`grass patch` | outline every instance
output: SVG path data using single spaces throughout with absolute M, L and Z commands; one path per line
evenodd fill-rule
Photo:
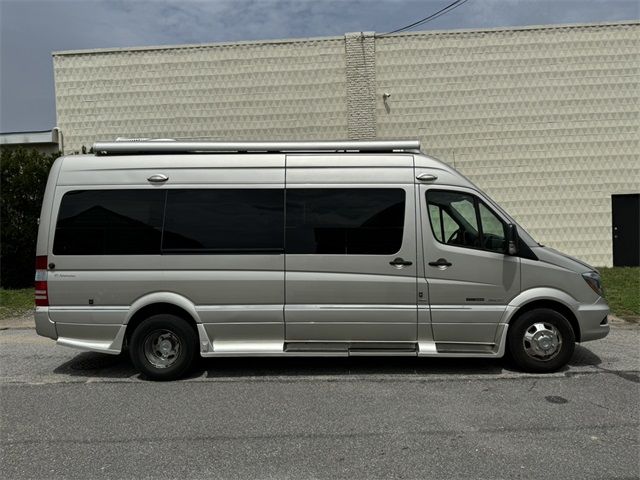
M 640 267 L 615 267 L 611 268 L 597 268 L 601 274 L 603 284 L 605 291 L 605 296 L 610 306 L 612 312 L 617 316 L 640 316 Z
M 15 317 L 24 315 L 32 311 L 35 305 L 34 300 L 34 289 L 32 288 L 9 290 L 0 288 L 0 319 Z

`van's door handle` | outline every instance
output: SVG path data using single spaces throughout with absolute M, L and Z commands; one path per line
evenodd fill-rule
M 416 176 L 416 178 L 417 180 L 422 181 L 433 181 L 438 179 L 437 175 L 427 173 L 423 173 Z
M 168 178 L 166 175 L 160 174 L 155 174 L 149 177 L 148 176 L 148 181 L 151 182 L 157 183 L 164 182 L 168 180 Z
M 407 261 L 400 257 L 396 258 L 392 261 L 390 263 L 389 261 L 390 265 L 398 267 L 404 266 L 408 266 L 412 265 L 412 262 L 411 261 Z
M 452 266 L 452 263 L 448 262 L 446 259 L 442 258 L 441 258 L 436 261 L 434 261 L 427 263 L 431 266 L 438 267 L 447 267 Z

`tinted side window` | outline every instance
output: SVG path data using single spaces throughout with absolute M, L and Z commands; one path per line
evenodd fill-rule
M 191 252 L 234 253 L 282 252 L 284 247 L 284 191 L 280 189 L 192 189 L 190 190 L 168 190 L 162 249 L 164 253 L 187 253 Z
M 442 225 L 443 217 L 442 219 L 443 210 L 438 206 L 433 204 L 429 204 L 428 207 L 430 220 L 433 233 L 437 240 L 443 243 L 445 243 L 443 224 Z
M 399 251 L 402 244 L 405 210 L 405 192 L 401 189 L 337 188 L 333 189 L 287 189 L 286 246 L 287 253 L 298 254 L 353 254 L 390 255 Z
M 452 191 L 431 190 L 426 193 L 431 226 L 435 237 L 439 242 L 451 245 L 489 250 L 502 253 L 505 249 L 506 228 L 504 224 L 487 206 L 472 195 L 460 192 Z
M 450 245 L 462 246 L 474 248 L 480 248 L 480 240 L 475 211 L 473 196 L 465 193 L 451 191 L 429 190 L 427 194 L 427 203 L 434 235 L 438 241 Z M 436 227 L 433 212 L 439 211 L 438 221 L 440 228 Z
M 500 252 L 505 252 L 506 248 L 506 226 L 483 202 L 478 202 L 481 221 L 483 237 L 483 248 L 493 251 Z
M 453 219 L 442 207 L 434 204 L 429 204 L 429 212 L 432 229 L 436 239 L 442 243 L 447 243 L 447 240 L 459 229 L 459 225 Z
M 62 199 L 58 216 L 53 249 L 53 253 L 59 255 L 114 255 L 159 254 L 164 200 L 164 192 L 156 190 L 87 190 L 66 193 Z

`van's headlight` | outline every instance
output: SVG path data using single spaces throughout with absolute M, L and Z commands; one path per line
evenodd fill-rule
M 586 282 L 591 288 L 594 292 L 600 296 L 604 297 L 604 291 L 602 286 L 601 279 L 600 275 L 596 272 L 590 271 L 592 272 L 583 273 L 582 276 Z

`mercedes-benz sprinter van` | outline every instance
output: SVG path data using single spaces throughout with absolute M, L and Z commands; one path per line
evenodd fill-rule
M 593 267 L 537 243 L 500 207 L 462 175 L 444 163 L 421 153 L 418 141 L 239 143 L 159 141 L 123 141 L 95 144 L 91 155 L 62 156 L 52 166 L 44 197 L 37 241 L 35 315 L 37 332 L 65 346 L 117 355 L 127 348 L 134 364 L 149 379 L 174 379 L 185 374 L 196 356 L 321 356 L 398 355 L 436 357 L 502 357 L 507 351 L 522 370 L 541 372 L 557 370 L 570 360 L 576 343 L 602 338 L 608 334 L 607 309 L 598 272 Z

